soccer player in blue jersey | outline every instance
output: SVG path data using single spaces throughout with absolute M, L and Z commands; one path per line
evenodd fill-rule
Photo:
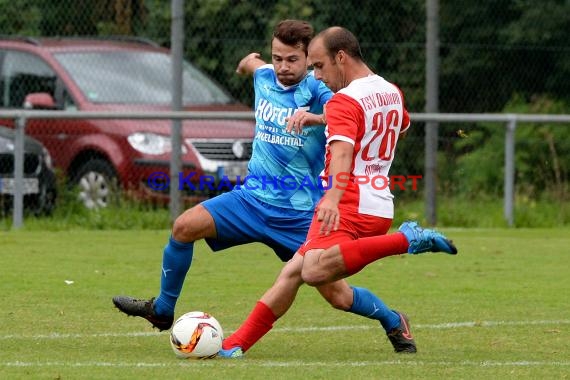
M 257 53 L 250 54 L 239 62 L 237 73 L 254 75 L 256 129 L 252 156 L 248 167 L 249 175 L 246 184 L 202 203 L 184 212 L 174 223 L 170 239 L 163 252 L 160 293 L 157 298 L 139 299 L 127 296 L 117 296 L 112 299 L 117 308 L 128 315 L 143 317 L 161 331 L 169 329 L 173 324 L 175 306 L 192 261 L 194 241 L 202 239 L 215 251 L 246 243 L 261 242 L 271 247 L 282 261 L 288 261 L 305 240 L 316 205 L 324 193 L 318 185 L 319 176 L 324 167 L 325 141 L 323 107 L 333 94 L 323 83 L 315 79 L 312 73 L 307 71 L 307 48 L 313 35 L 313 28 L 306 21 L 284 20 L 275 27 L 272 40 L 272 64 L 266 64 Z M 316 287 L 323 297 L 336 308 L 378 320 L 382 317 L 376 314 L 380 300 L 367 289 L 351 287 L 343 280 Z M 251 345 L 272 328 L 272 323 L 246 327 L 255 332 L 251 339 Z M 271 309 L 262 302 L 258 302 L 253 313 L 273 316 Z M 296 296 L 296 289 L 283 298 L 283 308 L 291 304 Z M 240 349 L 247 350 L 248 342 L 240 342 Z M 313 186 L 307 183 L 307 178 L 312 181 Z
M 324 148 L 325 144 L 323 106 L 332 97 L 332 93 L 326 86 L 307 71 L 307 47 L 314 33 L 312 26 L 306 22 L 286 19 L 275 27 L 272 42 L 272 65 L 266 65 L 257 53 L 252 53 L 240 61 L 237 70 L 239 74 L 254 74 L 255 106 L 256 127 L 251 159 L 248 165 L 248 178 L 246 183 L 230 191 L 203 202 L 185 211 L 175 220 L 169 240 L 163 252 L 159 297 L 146 300 L 125 296 L 115 296 L 112 301 L 119 310 L 129 315 L 143 317 L 161 331 L 169 329 L 173 323 L 175 306 L 192 262 L 195 241 L 204 239 L 214 252 L 238 245 L 255 242 L 261 242 L 271 247 L 283 262 L 288 261 L 304 241 L 309 227 L 315 206 L 322 195 L 322 190 L 315 186 L 299 186 L 307 177 L 316 180 L 324 167 Z M 291 180 L 296 183 L 290 187 Z

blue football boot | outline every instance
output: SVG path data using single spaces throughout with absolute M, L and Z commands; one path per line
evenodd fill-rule
M 417 222 L 411 221 L 404 222 L 399 228 L 399 231 L 403 233 L 409 242 L 408 254 L 417 254 L 427 252 L 443 252 L 454 255 L 457 254 L 457 249 L 453 243 L 442 234 L 436 231 L 429 229 L 423 229 Z

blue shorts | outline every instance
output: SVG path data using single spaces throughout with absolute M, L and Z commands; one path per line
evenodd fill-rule
M 261 242 L 272 248 L 280 259 L 285 262 L 292 258 L 296 251 L 304 243 L 314 211 L 302 211 L 277 207 L 268 204 L 257 199 L 242 189 L 235 189 L 201 203 L 212 216 L 216 225 L 217 238 L 205 238 L 207 243 L 214 252 L 238 245 L 255 242 Z

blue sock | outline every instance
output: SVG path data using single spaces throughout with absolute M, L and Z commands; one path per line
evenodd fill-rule
M 351 307 L 348 311 L 368 318 L 378 320 L 387 333 L 391 331 L 391 330 L 400 326 L 400 318 L 398 314 L 386 306 L 384 302 L 371 292 L 368 289 L 356 287 L 351 287 L 353 290 L 354 299 Z
M 161 288 L 160 293 L 154 304 L 154 309 L 157 314 L 162 315 L 174 315 L 174 311 L 177 300 L 179 296 L 187 273 L 191 265 L 193 254 L 194 242 L 186 243 L 179 242 L 170 237 L 169 241 L 164 250 L 163 255 L 161 279 Z

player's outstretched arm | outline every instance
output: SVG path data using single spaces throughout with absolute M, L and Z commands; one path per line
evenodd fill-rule
M 261 58 L 260 53 L 253 52 L 242 58 L 238 65 L 236 69 L 236 73 L 240 75 L 251 75 L 259 67 L 267 63 Z

